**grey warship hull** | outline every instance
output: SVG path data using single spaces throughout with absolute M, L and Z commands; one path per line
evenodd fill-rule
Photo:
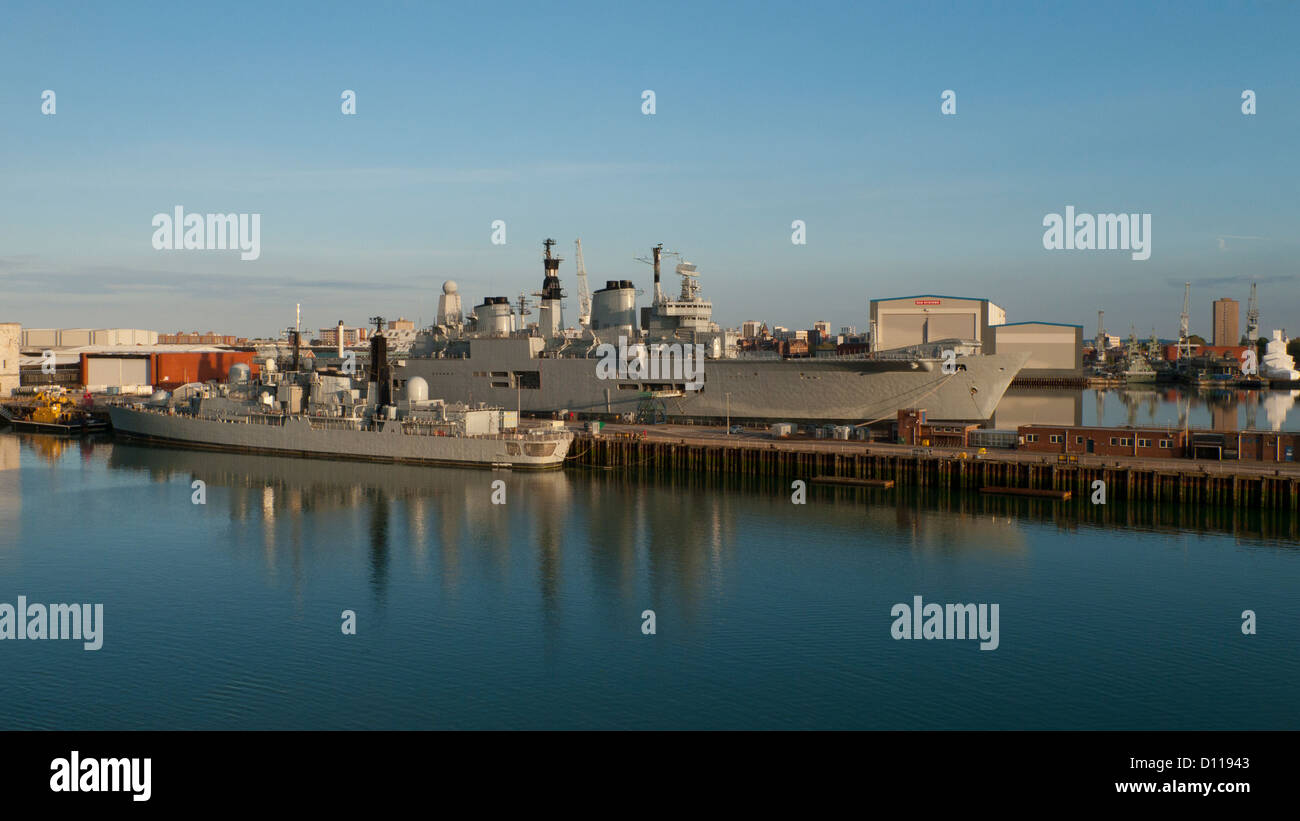
M 857 424 L 893 418 L 900 408 L 925 408 L 931 420 L 978 421 L 990 419 L 1002 395 L 1028 359 L 1028 353 L 1012 353 L 959 357 L 955 373 L 944 373 L 941 360 L 834 358 L 786 359 L 705 359 L 702 388 L 689 391 L 684 379 L 601 379 L 595 357 L 549 356 L 530 347 L 527 339 L 473 339 L 466 357 L 410 357 L 398 363 L 397 378 L 423 377 L 434 391 L 452 401 L 490 403 L 534 413 L 570 412 L 593 415 L 634 414 L 649 395 L 661 401 L 665 413 L 672 418 L 706 420 L 736 419 L 767 422 L 778 421 Z
M 123 406 L 108 408 L 115 436 L 202 449 L 255 452 L 291 456 L 359 460 L 377 462 L 524 469 L 552 469 L 562 467 L 573 438 L 568 433 L 449 436 L 430 435 L 396 420 L 379 422 L 375 429 L 363 429 L 349 421 L 298 416 L 255 416 L 212 418 Z

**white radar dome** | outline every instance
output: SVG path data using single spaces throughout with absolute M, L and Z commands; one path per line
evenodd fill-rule
M 413 377 L 408 382 L 406 388 L 408 401 L 415 402 L 422 402 L 428 400 L 428 383 L 423 377 Z
M 443 287 L 443 293 L 449 295 L 454 294 L 458 292 L 458 286 L 456 282 L 452 280 L 444 281 Z

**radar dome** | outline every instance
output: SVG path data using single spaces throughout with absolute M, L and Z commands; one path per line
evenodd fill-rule
M 407 384 L 407 400 L 413 402 L 422 402 L 428 400 L 428 383 L 423 377 L 412 377 Z
M 152 393 L 150 401 L 157 403 L 165 402 L 169 399 L 170 395 L 167 391 L 160 389 Z
M 456 282 L 452 280 L 444 281 L 443 288 L 443 293 L 449 295 L 454 294 L 458 292 L 458 286 Z
M 248 381 L 250 377 L 250 369 L 248 365 L 244 363 L 235 363 L 229 368 L 228 379 L 229 383 L 244 383 Z

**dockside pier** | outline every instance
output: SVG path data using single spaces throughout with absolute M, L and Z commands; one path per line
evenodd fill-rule
M 922 447 L 872 442 L 808 439 L 773 439 L 759 432 L 727 436 L 724 431 L 683 426 L 607 426 L 601 434 L 579 433 L 569 463 L 577 467 L 644 473 L 702 472 L 801 479 L 813 483 L 878 485 L 888 482 L 904 485 L 980 491 L 985 488 L 1054 491 L 1031 495 L 1066 499 L 1066 490 L 1085 500 L 1092 497 L 1096 480 L 1104 482 L 1107 502 L 1151 501 L 1181 505 L 1244 507 L 1300 512 L 1300 464 L 1223 461 L 1199 459 L 1155 459 L 1041 454 L 1016 450 Z

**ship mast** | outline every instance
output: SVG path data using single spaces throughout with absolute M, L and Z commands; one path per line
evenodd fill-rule
M 579 315 L 578 319 L 580 327 L 589 326 L 591 313 L 591 294 L 588 283 L 582 251 L 581 239 L 575 240 L 577 273 L 579 292 Z
M 1246 334 L 1248 344 L 1255 345 L 1259 335 L 1259 308 L 1256 289 L 1256 283 L 1252 283 L 1250 293 L 1247 316 L 1247 329 Z
M 654 284 L 653 305 L 660 305 L 664 300 L 661 285 L 661 258 L 664 253 L 662 243 L 659 243 L 652 248 L 652 254 L 651 258 L 641 257 L 637 257 L 635 261 L 653 265 L 653 280 Z

